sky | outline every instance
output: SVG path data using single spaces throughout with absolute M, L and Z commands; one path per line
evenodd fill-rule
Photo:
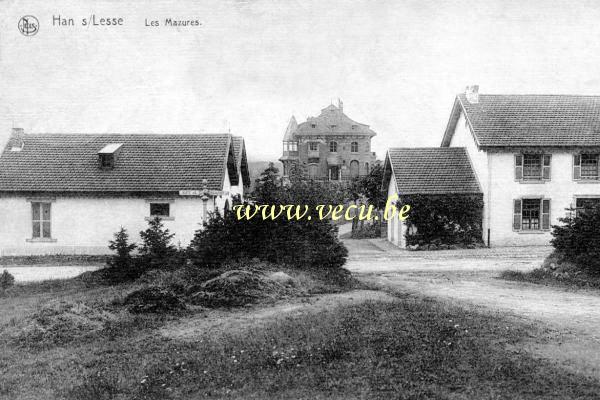
M 533 94 L 600 94 L 600 1 L 453 1 L 403 0 L 334 1 L 214 0 L 192 1 L 0 1 L 0 141 L 7 138 L 12 127 L 23 127 L 27 133 L 199 133 L 228 132 L 245 137 L 249 160 L 276 160 L 281 154 L 281 139 L 292 114 L 299 122 L 319 114 L 321 109 L 342 98 L 345 112 L 352 119 L 369 125 L 377 134 L 371 146 L 381 160 L 389 147 L 439 146 L 455 96 L 468 85 L 478 84 L 482 93 Z M 18 21 L 24 15 L 34 15 L 40 22 L 38 34 L 28 37 L 19 32 Z M 98 18 L 123 18 L 123 26 L 81 26 L 81 19 L 94 14 Z M 165 18 L 199 21 L 200 26 L 163 27 Z M 75 26 L 53 25 L 53 17 L 74 19 Z M 159 27 L 146 26 L 146 21 L 159 21 Z

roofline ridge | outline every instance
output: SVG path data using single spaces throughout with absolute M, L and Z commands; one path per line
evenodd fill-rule
M 231 133 L 227 132 L 219 133 L 162 133 L 164 132 L 156 133 L 96 133 L 92 132 L 82 133 L 74 133 L 42 132 L 25 132 L 24 135 L 34 135 L 43 136 L 47 135 L 50 136 L 54 135 L 71 136 L 87 136 L 85 135 L 94 136 L 226 136 L 230 135 L 232 136 L 236 136 Z M 240 134 L 238 137 L 242 137 Z
M 387 149 L 390 150 L 427 150 L 431 149 L 442 150 L 446 151 L 449 149 L 466 149 L 466 147 L 459 146 L 451 147 L 431 146 L 422 146 L 418 147 L 391 147 Z
M 541 94 L 531 93 L 495 93 L 497 94 L 491 93 L 479 93 L 479 96 L 527 96 L 550 97 L 587 97 L 600 98 L 600 94 L 596 95 L 580 94 L 562 94 L 558 93 L 558 94 L 545 93 Z M 458 93 L 457 96 L 464 96 L 464 93 Z

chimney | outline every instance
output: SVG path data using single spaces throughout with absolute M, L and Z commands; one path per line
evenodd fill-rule
M 343 103 L 338 97 L 338 107 L 341 113 L 342 112 L 343 114 Z
M 465 92 L 466 97 L 469 102 L 470 103 L 475 104 L 479 103 L 479 95 L 478 91 L 479 87 L 478 85 L 474 85 L 470 86 L 467 86 Z
M 13 151 L 20 151 L 23 149 L 24 145 L 24 129 L 22 128 L 12 128 L 12 132 L 9 141 L 9 146 L 12 152 Z

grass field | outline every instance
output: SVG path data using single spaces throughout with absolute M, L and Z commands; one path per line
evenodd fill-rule
M 538 326 L 516 323 L 500 315 L 481 314 L 471 309 L 452 307 L 436 301 L 411 297 L 349 305 L 343 304 L 300 315 L 277 314 L 266 321 L 231 330 L 207 330 L 183 341 L 160 334 L 164 330 L 189 318 L 201 319 L 206 310 L 193 309 L 179 315 L 161 316 L 136 316 L 114 307 L 114 301 L 133 288 L 129 286 L 88 288 L 64 283 L 26 287 L 0 299 L 1 308 L 8 311 L 0 317 L 0 396 L 9 399 L 175 399 L 208 398 L 278 399 L 287 398 L 326 399 L 380 398 L 427 399 L 595 399 L 600 391 L 600 381 L 569 372 L 555 364 L 535 358 L 519 349 L 521 343 L 547 340 L 551 333 Z M 47 333 L 39 328 L 48 317 L 60 323 Z M 95 323 L 83 324 L 82 316 Z M 258 312 L 252 307 L 247 313 Z

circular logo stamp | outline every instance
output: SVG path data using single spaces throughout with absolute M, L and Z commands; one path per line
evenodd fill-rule
M 39 30 L 39 21 L 35 16 L 27 15 L 21 18 L 18 23 L 18 28 L 21 33 L 26 36 L 32 36 L 36 34 Z

